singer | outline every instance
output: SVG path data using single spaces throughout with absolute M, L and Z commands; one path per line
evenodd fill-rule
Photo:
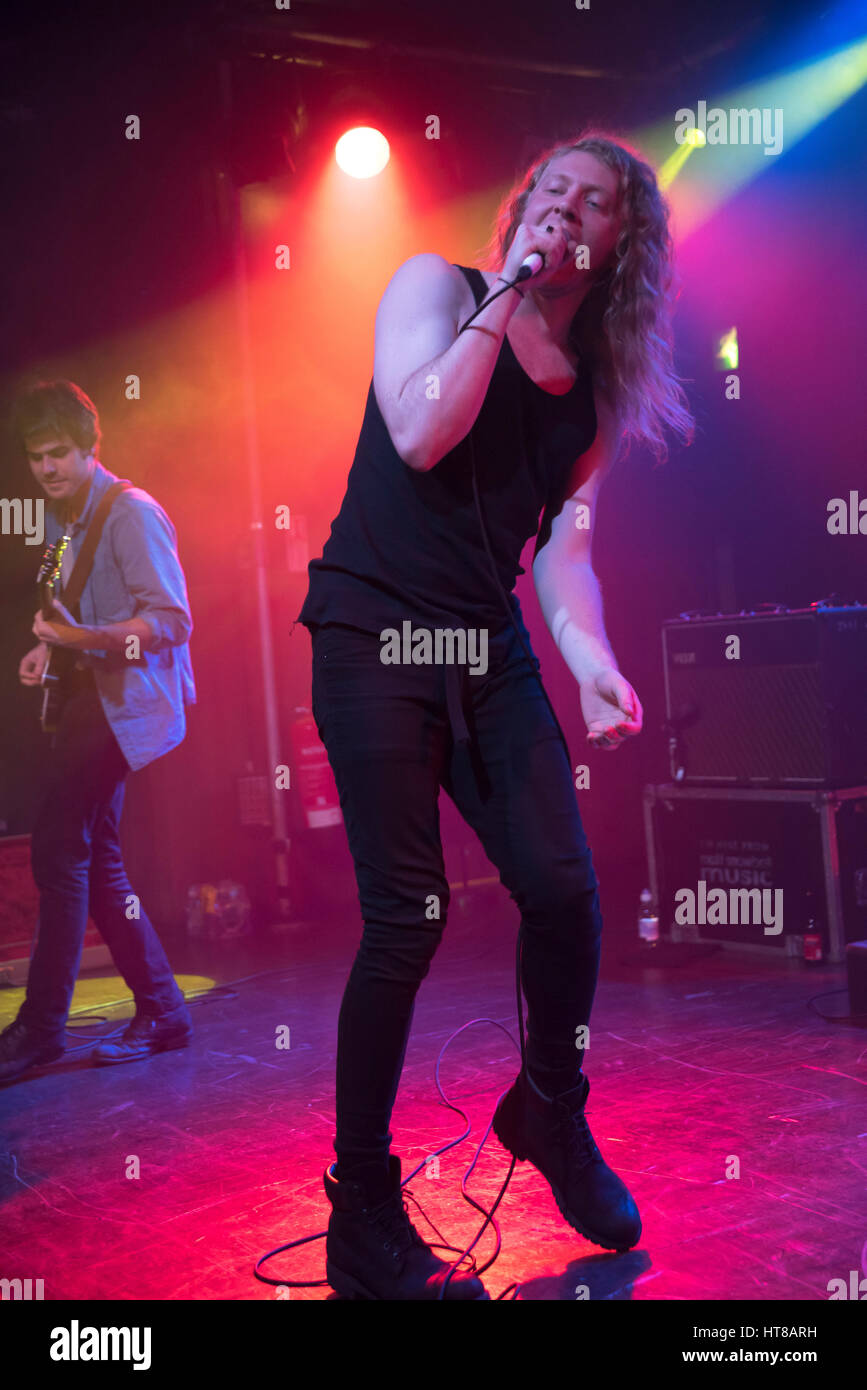
M 416 997 L 443 934 L 449 901 L 439 829 L 438 796 L 442 786 L 478 837 L 521 913 L 523 987 L 528 1007 L 526 1063 L 494 1116 L 498 1140 L 543 1172 L 569 1225 L 603 1248 L 628 1250 L 640 1239 L 641 1221 L 631 1193 L 603 1159 L 584 1116 L 589 1086 L 575 1034 L 589 1022 L 599 966 L 602 921 L 595 873 L 577 804 L 571 769 L 513 590 L 524 543 L 537 536 L 531 570 L 545 620 L 576 683 L 590 747 L 613 751 L 642 729 L 642 706 L 610 647 L 591 559 L 592 526 L 600 484 L 629 438 L 645 442 L 663 458 L 666 429 L 688 442 L 693 422 L 671 359 L 671 248 L 667 210 L 652 169 L 633 150 L 593 131 L 543 152 L 502 204 L 484 268 L 454 266 L 435 253 L 413 256 L 394 273 L 377 310 L 373 376 L 346 492 L 320 559 L 310 562 L 307 598 L 297 619 L 311 631 L 313 712 L 334 772 L 358 884 L 364 931 L 341 1004 L 337 1041 L 335 1154 L 323 1178 L 330 1206 L 326 1274 L 338 1294 L 379 1299 L 487 1299 L 476 1275 L 448 1269 L 414 1229 L 400 1197 L 400 1159 L 390 1153 L 390 1119 L 402 1070 Z M 488 629 L 488 668 L 473 675 L 455 664 L 382 664 L 381 634 L 407 620 L 423 628 Z M 490 302 L 462 333 L 464 321 L 489 298 Z

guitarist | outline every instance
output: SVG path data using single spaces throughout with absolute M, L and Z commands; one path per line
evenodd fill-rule
M 127 776 L 179 745 L 186 733 L 185 707 L 196 699 L 188 641 L 192 628 L 185 578 L 178 556 L 174 526 L 158 502 L 143 490 L 129 485 L 114 497 L 102 525 L 75 613 L 55 596 L 49 618 L 37 612 L 32 630 L 39 643 L 20 661 L 19 678 L 24 685 L 39 686 L 50 651 L 68 651 L 73 669 L 64 681 L 51 770 L 32 833 L 31 863 L 39 895 L 39 919 L 24 1001 L 15 1020 L 0 1035 L 0 1081 L 60 1057 L 88 917 L 90 913 L 135 1001 L 136 1015 L 116 1044 L 102 1043 L 92 1054 L 98 1063 L 131 1061 L 191 1040 L 190 1016 L 154 927 L 133 894 L 123 863 L 118 833 Z M 47 543 L 68 535 L 61 574 L 64 592 L 81 586 L 75 568 L 101 500 L 118 480 L 97 458 L 101 434 L 95 404 L 71 381 L 39 382 L 16 401 L 13 425 L 34 477 L 46 495 L 45 528 Z

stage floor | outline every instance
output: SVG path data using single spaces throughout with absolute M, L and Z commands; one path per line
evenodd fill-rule
M 820 1019 L 807 1000 L 845 986 L 844 968 L 723 953 L 649 969 L 627 963 L 634 952 L 633 925 L 609 911 L 586 1070 L 592 1084 L 587 1116 L 605 1158 L 624 1178 L 637 1200 L 644 1226 L 640 1247 L 621 1256 L 595 1247 L 565 1225 L 543 1176 L 520 1162 L 499 1211 L 504 1248 L 484 1279 L 493 1299 L 515 1280 L 525 1300 L 575 1300 L 585 1284 L 592 1300 L 829 1300 L 828 1281 L 867 1273 L 867 1039 L 864 1026 Z M 166 942 L 179 982 L 188 990 L 245 980 L 192 1006 L 195 1034 L 191 1047 L 122 1066 L 95 1068 L 84 1050 L 0 1089 L 2 1240 L 1 1277 L 43 1279 L 46 1300 L 264 1300 L 279 1294 L 252 1275 L 256 1258 L 287 1241 L 326 1229 L 329 1212 L 322 1172 L 333 1159 L 335 1024 L 359 929 L 346 920 L 244 945 Z M 514 986 L 515 909 L 503 898 L 497 908 L 454 916 L 420 995 L 391 1129 L 405 1175 L 464 1130 L 463 1120 L 439 1101 L 434 1079 L 437 1056 L 448 1036 L 472 1018 L 493 1017 L 514 1035 L 515 1047 L 498 1027 L 475 1025 L 451 1043 L 440 1070 L 445 1094 L 471 1117 L 471 1138 L 421 1169 L 410 1185 L 418 1202 L 453 1246 L 467 1245 L 483 1219 L 460 1195 L 461 1177 L 518 1065 Z M 477 1201 L 490 1207 L 508 1170 L 509 1157 L 490 1133 L 468 1188 Z M 324 1239 L 275 1257 L 263 1272 L 276 1279 L 324 1279 Z M 126 992 L 108 973 L 79 981 L 75 1003 L 94 1009 Z M 278 1295 L 295 1299 L 335 1298 L 325 1284 Z M 15 1015 L 21 991 L 0 992 L 3 1026 Z M 847 1012 L 846 991 L 818 1001 L 826 1013 Z M 410 1202 L 412 1218 L 425 1239 L 437 1239 Z M 489 1228 L 479 1247 L 479 1264 L 494 1250 Z M 91 1040 L 111 1030 L 107 1023 L 86 1025 Z M 277 1048 L 278 1029 L 290 1028 L 290 1049 Z M 132 1012 L 129 1004 L 108 1011 L 115 1024 Z

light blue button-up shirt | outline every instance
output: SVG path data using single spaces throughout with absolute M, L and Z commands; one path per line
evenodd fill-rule
M 154 630 L 154 639 L 142 642 L 139 660 L 128 659 L 124 651 L 82 651 L 78 659 L 94 670 L 96 686 L 106 718 L 131 769 L 136 771 L 180 744 L 186 733 L 185 707 L 197 701 L 189 647 L 192 623 L 185 578 L 178 556 L 176 531 L 161 505 L 145 491 L 136 487 L 118 494 L 109 512 L 79 604 L 81 623 L 96 627 L 142 617 Z M 84 512 L 65 532 L 70 536 L 70 552 L 78 553 L 98 502 L 118 477 L 97 461 Z M 48 501 L 45 510 L 45 538 L 50 545 L 64 534 L 62 501 Z

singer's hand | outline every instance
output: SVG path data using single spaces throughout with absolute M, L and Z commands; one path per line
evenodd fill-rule
M 593 677 L 580 684 L 581 706 L 588 732 L 587 740 L 593 747 L 601 749 L 617 749 L 626 738 L 640 733 L 643 726 L 643 710 L 635 690 L 621 673 L 612 667 L 599 672 Z
M 545 227 L 520 224 L 507 254 L 504 266 L 498 273 L 506 280 L 511 281 L 515 279 L 524 259 L 532 252 L 540 252 L 544 257 L 545 263 L 542 269 L 524 283 L 537 285 L 548 280 L 560 270 L 570 251 L 569 242 L 561 227 L 552 223 L 553 231 L 549 233 Z

